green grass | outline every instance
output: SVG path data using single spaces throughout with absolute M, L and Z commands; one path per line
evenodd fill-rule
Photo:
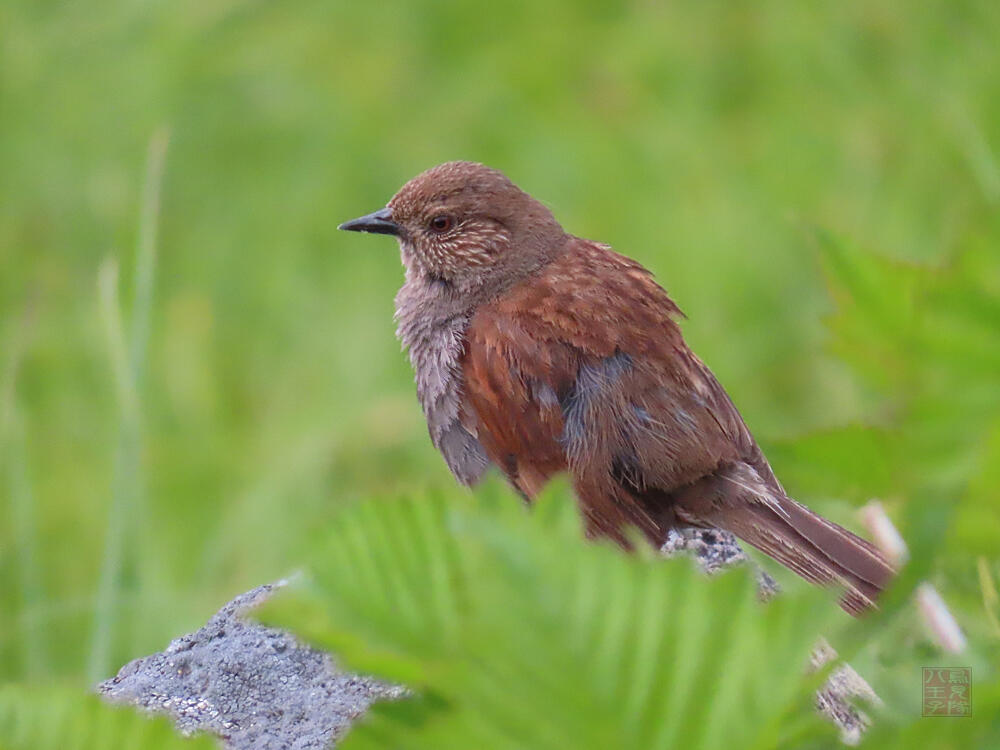
M 425 434 L 407 362 L 393 337 L 392 297 L 402 278 L 393 242 L 336 232 L 337 223 L 381 206 L 410 175 L 446 159 L 471 158 L 499 167 L 549 205 L 570 231 L 611 243 L 651 268 L 689 316 L 684 334 L 725 384 L 794 496 L 851 525 L 855 505 L 878 493 L 911 537 L 933 536 L 926 567 L 978 644 L 998 643 L 978 562 L 997 580 L 999 436 L 994 347 L 1000 284 L 1000 7 L 994 2 L 849 2 L 823 7 L 783 2 L 582 3 L 565 0 L 489 4 L 195 1 L 72 5 L 12 0 L 0 6 L 0 677 L 84 685 L 198 625 L 228 597 L 302 566 L 306 541 L 352 500 L 429 491 L 462 498 Z M 906 661 L 891 653 L 866 657 L 872 669 Z M 905 647 L 927 645 L 912 632 Z
M 144 469 L 141 462 L 142 439 L 141 404 L 148 345 L 156 253 L 156 238 L 160 207 L 160 195 L 168 138 L 166 131 L 160 130 L 151 138 L 141 201 L 131 325 L 127 342 L 122 319 L 117 287 L 119 282 L 117 262 L 108 259 L 98 271 L 98 291 L 102 317 L 105 325 L 109 357 L 114 375 L 118 405 L 118 435 L 113 470 L 111 503 L 108 518 L 103 558 L 98 587 L 87 677 L 96 684 L 114 668 L 110 656 L 115 639 L 116 624 L 122 620 L 122 599 L 128 595 L 141 596 L 144 582 L 141 542 L 148 535 Z

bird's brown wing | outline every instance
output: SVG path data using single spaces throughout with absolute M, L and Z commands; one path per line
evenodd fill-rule
M 533 498 L 552 475 L 566 468 L 566 459 L 560 441 L 563 423 L 557 390 L 562 382 L 571 383 L 575 369 L 573 352 L 563 347 L 546 347 L 522 335 L 515 321 L 505 321 L 496 315 L 482 310 L 471 322 L 466 334 L 466 345 L 463 360 L 463 393 L 462 424 L 476 436 L 488 456 L 527 499 Z
M 626 522 L 640 527 L 653 539 L 662 541 L 665 519 L 656 517 L 661 509 L 646 507 L 633 490 L 651 484 L 668 489 L 690 483 L 711 472 L 721 463 L 752 452 L 753 443 L 737 411 L 709 371 L 688 349 L 674 320 L 682 313 L 641 265 L 594 243 L 575 239 L 566 253 L 546 267 L 542 273 L 478 310 L 467 329 L 463 369 L 467 428 L 474 431 L 489 456 L 527 497 L 533 496 L 553 473 L 569 468 L 591 531 L 621 538 L 620 529 Z

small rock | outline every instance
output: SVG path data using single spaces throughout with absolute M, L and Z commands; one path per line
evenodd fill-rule
M 263 603 L 283 582 L 254 589 L 226 604 L 202 629 L 173 641 L 164 652 L 134 660 L 96 688 L 107 701 L 136 705 L 153 712 L 168 713 L 182 733 L 208 732 L 220 737 L 228 750 L 322 750 L 331 746 L 375 700 L 396 699 L 405 694 L 404 689 L 377 680 L 340 671 L 329 655 L 299 643 L 291 634 L 244 619 L 247 611 Z

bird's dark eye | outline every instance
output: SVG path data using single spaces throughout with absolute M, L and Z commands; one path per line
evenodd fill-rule
M 431 230 L 437 233 L 444 233 L 451 229 L 453 225 L 452 217 L 445 215 L 438 215 L 431 219 L 430 224 Z

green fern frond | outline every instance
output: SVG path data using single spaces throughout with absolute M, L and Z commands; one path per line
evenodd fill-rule
M 512 503 L 493 503 L 487 491 L 468 506 L 433 497 L 364 503 L 343 512 L 314 555 L 310 574 L 295 591 L 272 604 L 266 615 L 333 649 L 352 667 L 404 682 L 416 692 L 413 700 L 378 706 L 347 738 L 344 747 L 635 748 L 773 748 L 782 736 L 781 719 L 789 713 L 809 717 L 813 679 L 805 674 L 810 646 L 841 617 L 827 592 L 799 589 L 766 606 L 759 603 L 753 575 L 743 569 L 708 580 L 688 561 L 624 554 L 613 546 L 583 540 L 572 504 L 558 491 L 531 514 Z M 834 735 L 808 720 L 805 734 Z

